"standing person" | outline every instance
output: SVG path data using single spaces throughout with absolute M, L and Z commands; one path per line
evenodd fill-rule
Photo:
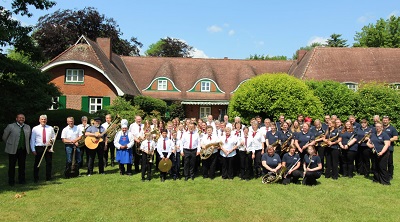
M 387 133 L 390 138 L 389 154 L 388 161 L 388 171 L 390 180 L 394 179 L 393 178 L 393 173 L 394 169 L 393 160 L 394 146 L 394 142 L 398 140 L 398 131 L 390 124 L 390 120 L 388 116 L 383 116 L 382 122 L 384 131 Z
M 173 166 L 172 167 L 171 173 L 174 180 L 180 178 L 180 157 L 181 149 L 182 145 L 180 140 L 178 139 L 177 135 L 177 131 L 173 130 L 172 135 L 173 150 L 173 154 L 171 155 L 172 161 Z
M 330 115 L 325 115 L 324 119 L 324 123 L 322 123 L 322 129 L 325 131 L 329 130 L 328 129 L 329 121 L 331 120 Z
M 39 118 L 39 125 L 33 127 L 31 137 L 30 144 L 32 152 L 35 157 L 34 168 L 34 181 L 36 184 L 39 180 L 39 169 L 38 165 L 46 147 L 46 146 L 50 146 L 54 143 L 55 139 L 55 135 L 54 128 L 48 125 L 47 124 L 47 115 L 41 115 Z M 44 157 L 46 162 L 46 181 L 51 180 L 52 168 L 52 151 L 48 148 L 46 152 Z
M 253 137 L 249 136 L 249 131 L 248 127 L 245 126 L 243 129 L 243 134 L 242 136 L 238 138 L 238 146 L 240 162 L 240 176 L 241 180 L 246 180 L 247 182 L 250 178 L 250 173 L 252 165 L 252 151 L 249 146 L 252 142 L 252 138 Z
M 30 150 L 29 145 L 29 140 L 31 133 L 31 129 L 29 125 L 25 124 L 25 116 L 22 114 L 18 114 L 16 117 L 16 122 L 8 125 L 4 130 L 2 138 L 6 144 L 5 148 L 5 152 L 8 153 L 9 161 L 8 178 L 8 182 L 10 186 L 14 186 L 15 182 L 15 170 L 16 162 L 18 161 L 18 184 L 26 184 L 25 175 L 25 171 L 26 157 Z
M 296 152 L 295 154 L 296 149 L 292 144 L 289 148 L 289 152 L 284 154 L 282 160 L 282 166 L 286 167 L 287 171 L 285 173 L 282 183 L 285 185 L 292 183 L 290 182 L 297 183 L 298 179 L 302 176 L 302 174 L 299 170 L 301 164 L 300 157 Z
M 295 139 L 294 144 L 298 151 L 299 151 L 300 155 L 301 158 L 304 159 L 304 155 L 305 155 L 309 146 L 313 146 L 315 143 L 315 139 L 314 135 L 309 131 L 310 127 L 307 122 L 302 125 L 302 131 L 297 134 Z
M 81 124 L 80 124 L 77 126 L 80 133 L 81 131 L 82 135 L 83 136 L 84 136 L 87 128 L 91 125 L 88 124 L 88 118 L 86 116 L 82 116 L 81 120 Z M 84 143 L 83 144 L 80 148 L 81 154 L 81 159 L 80 166 L 78 167 L 82 168 L 83 164 L 83 157 L 85 152 L 86 154 L 86 165 L 88 164 L 89 160 L 88 149 Z
M 314 132 L 314 137 L 319 139 L 316 139 L 315 142 L 315 148 L 317 151 L 319 158 L 320 156 L 322 167 L 322 173 L 324 170 L 325 152 L 325 147 L 321 146 L 321 144 L 325 138 L 326 130 L 324 130 L 320 120 L 318 119 L 314 121 L 314 127 L 315 125 Z
M 216 127 L 215 123 L 213 119 L 213 116 L 212 115 L 208 115 L 206 125 L 207 123 L 207 127 L 209 125 L 213 127 L 213 132 L 215 132 L 217 130 Z
M 383 125 L 378 122 L 375 126 L 376 131 L 372 132 L 371 136 L 367 144 L 370 148 L 375 150 L 374 159 L 375 159 L 374 176 L 373 181 L 378 182 L 384 185 L 390 185 L 390 178 L 389 173 L 387 168 L 388 164 L 389 155 L 390 137 L 383 129 Z
M 185 181 L 189 180 L 189 176 L 193 181 L 195 176 L 194 170 L 196 161 L 196 155 L 197 157 L 200 153 L 200 144 L 199 135 L 196 130 L 195 122 L 191 122 L 188 126 L 188 131 L 183 134 L 182 139 L 183 152 L 181 152 L 181 156 L 183 156 L 184 160 L 184 171 Z
M 153 138 L 151 134 L 146 132 L 145 136 L 145 140 L 141 143 L 141 147 L 139 148 L 143 151 L 142 158 L 142 164 L 141 168 L 142 174 L 142 181 L 143 183 L 146 179 L 149 181 L 151 180 L 152 176 L 152 169 L 154 152 L 156 147 L 156 144 L 152 138 Z M 147 171 L 147 178 L 146 178 L 145 177 Z
M 157 144 L 157 150 L 159 157 L 160 155 L 160 160 L 166 160 L 170 159 L 171 153 L 172 153 L 173 145 L 172 141 L 167 137 L 167 129 L 165 129 L 161 131 L 161 137 L 158 139 Z M 166 178 L 167 172 L 160 172 L 160 178 L 161 182 L 164 182 Z
M 251 122 L 252 130 L 250 134 L 250 135 L 252 142 L 250 146 L 249 144 L 249 149 L 253 150 L 252 151 L 252 158 L 254 161 L 254 176 L 258 179 L 261 175 L 261 166 L 262 168 L 261 162 L 261 158 L 264 153 L 265 141 L 265 139 L 263 135 L 262 136 L 262 132 L 258 127 L 259 123 L 255 120 Z
M 66 159 L 66 164 L 64 174 L 66 178 L 69 178 L 71 174 L 70 173 L 72 168 L 75 168 L 75 172 L 78 172 L 77 175 L 79 175 L 79 167 L 81 162 L 80 148 L 78 148 L 78 142 L 81 138 L 82 137 L 82 133 L 83 132 L 79 131 L 78 127 L 74 125 L 74 118 L 72 117 L 68 117 L 67 119 L 67 123 L 68 125 L 62 130 L 61 137 L 62 141 L 65 145 Z M 72 159 L 75 158 L 76 161 L 73 166 Z M 74 148 L 75 150 L 75 157 L 74 156 L 73 158 L 74 152 Z
M 144 124 L 142 124 L 142 118 L 139 116 L 135 116 L 135 122 L 130 125 L 129 129 L 129 133 L 133 134 L 135 142 L 135 150 L 133 151 L 134 159 L 135 172 L 140 172 L 139 169 L 140 162 L 141 156 L 139 152 L 137 151 L 140 151 L 140 147 L 141 143 L 144 139 Z M 165 127 L 161 128 L 159 124 L 159 132 L 161 132 L 164 128 Z M 159 122 L 162 123 L 162 122 L 163 121 Z
M 231 123 L 229 123 L 229 116 L 228 115 L 224 115 L 224 119 L 225 127 L 230 127 L 230 129 L 233 129 L 233 127 Z
M 321 174 L 322 166 L 321 161 L 315 150 L 313 146 L 309 146 L 307 150 L 307 154 L 304 157 L 303 170 L 304 174 L 302 183 L 305 185 L 317 185 L 317 179 L 320 178 Z
M 325 149 L 326 155 L 326 163 L 325 174 L 325 178 L 331 178 L 335 180 L 337 180 L 339 176 L 338 174 L 339 160 L 340 152 L 338 144 L 340 142 L 341 138 L 339 138 L 339 129 L 335 127 L 336 125 L 334 120 L 331 120 L 328 125 L 329 127 L 324 140 L 325 144 L 327 144 Z
M 133 155 L 132 148 L 134 144 L 134 138 L 133 134 L 129 133 L 128 130 L 128 122 L 126 119 L 122 119 L 121 122 L 121 129 L 115 136 L 113 143 L 114 147 L 117 148 L 117 152 L 116 159 L 119 165 L 120 175 L 124 175 L 125 173 L 125 169 L 124 164 L 128 165 L 127 166 L 126 174 L 129 176 L 133 175 L 132 174 L 132 161 Z
M 285 122 L 285 118 L 284 115 L 280 115 L 279 119 L 280 120 L 276 122 L 276 125 L 277 131 L 281 131 L 281 127 L 284 122 Z
M 104 158 L 105 145 L 108 141 L 107 142 L 107 137 L 105 133 L 105 129 L 101 124 L 101 118 L 96 116 L 94 125 L 88 127 L 85 133 L 85 136 L 89 136 L 94 137 L 97 139 L 102 139 L 103 141 L 98 143 L 98 144 L 97 148 L 93 149 L 88 149 L 89 159 L 88 169 L 87 172 L 87 176 L 91 176 L 93 173 L 94 165 L 94 161 L 97 153 L 98 161 L 99 174 L 104 174 L 104 161 L 103 156 Z M 96 134 L 98 133 L 99 135 Z
M 372 133 L 372 128 L 368 126 L 368 123 L 366 119 L 362 119 L 361 122 L 361 127 L 358 129 L 357 134 L 357 138 L 359 145 L 358 151 L 360 158 L 359 164 L 360 163 L 358 172 L 366 177 L 368 177 L 370 173 L 371 169 L 371 165 L 372 153 L 371 149 L 367 146 L 367 141 L 368 141 L 366 137 Z
M 230 127 L 226 127 L 225 132 L 225 137 L 220 137 L 221 142 L 222 141 L 223 145 L 222 145 L 220 150 L 220 154 L 222 157 L 222 179 L 233 179 L 234 177 L 234 165 L 233 167 L 234 156 L 236 155 L 237 141 L 237 137 L 231 135 L 231 129 Z
M 356 119 L 354 115 L 350 115 L 348 118 L 348 120 L 352 125 L 355 130 L 357 128 L 358 130 L 361 126 L 360 124 L 356 122 Z
M 111 167 L 114 167 L 115 153 L 115 147 L 113 141 L 111 140 L 115 138 L 113 138 L 105 144 L 104 160 L 105 166 L 106 168 L 108 165 L 108 153 L 110 152 L 111 163 Z M 107 114 L 105 117 L 106 122 L 105 122 L 101 125 L 107 130 L 108 128 L 112 122 L 112 118 L 110 114 Z
M 354 162 L 357 152 L 358 148 L 357 137 L 356 132 L 351 122 L 347 121 L 339 135 L 340 139 L 339 145 L 341 149 L 343 164 L 342 166 L 343 170 L 343 176 L 346 177 L 352 178 L 353 176 L 354 166 Z
M 282 136 L 279 130 L 278 132 L 275 123 L 273 123 L 275 122 L 271 123 L 271 131 L 267 132 L 266 135 L 266 143 L 267 149 L 270 145 L 271 146 L 274 148 L 275 154 L 276 152 L 279 156 L 281 153 L 281 142 Z
M 215 177 L 215 173 L 217 160 L 218 158 L 218 153 L 217 155 L 218 149 L 214 148 L 213 152 L 209 158 L 205 159 L 202 160 L 203 179 L 204 178 L 210 178 L 212 181 Z M 207 134 L 200 140 L 201 148 L 204 149 L 209 144 L 214 144 L 219 142 L 220 140 L 217 136 L 213 134 L 213 127 L 210 125 L 208 125 L 206 130 Z
M 280 139 L 282 144 L 281 148 L 282 151 L 281 156 L 283 156 L 283 151 L 282 149 L 287 149 L 292 143 L 294 135 L 289 131 L 289 124 L 286 122 L 284 122 L 281 126 L 281 132 L 280 130 L 281 137 Z M 284 151 L 287 152 L 287 151 L 288 150 Z

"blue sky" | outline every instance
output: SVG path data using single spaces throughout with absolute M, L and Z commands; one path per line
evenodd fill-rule
M 31 10 L 34 16 L 30 18 L 18 16 L 14 17 L 26 25 L 35 25 L 40 16 L 53 12 L 59 9 L 82 9 L 88 6 L 94 7 L 102 14 L 115 19 L 121 30 L 124 34 L 123 39 L 129 39 L 133 36 L 144 44 L 142 52 L 146 50 L 149 45 L 167 36 L 184 40 L 196 49 L 195 57 L 245 59 L 251 54 L 276 55 L 283 55 L 291 58 L 294 52 L 299 48 L 310 44 L 315 41 L 321 42 L 326 40 L 333 33 L 342 34 L 342 38 L 347 39 L 350 46 L 354 41 L 355 33 L 361 31 L 362 27 L 381 18 L 387 19 L 391 15 L 400 16 L 400 6 L 397 1 L 386 1 L 356 0 L 346 1 L 342 0 L 330 1 L 266 1 L 256 0 L 252 1 L 218 0 L 211 1 L 207 0 L 199 1 L 177 0 L 163 1 L 149 0 L 145 1 L 111 0 L 56 0 L 57 5 L 47 11 Z M 9 9 L 12 0 L 3 0 L 0 4 Z

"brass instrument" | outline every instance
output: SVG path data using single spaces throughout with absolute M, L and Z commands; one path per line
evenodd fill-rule
M 289 152 L 290 148 L 290 144 L 289 143 L 293 137 L 293 133 L 288 137 L 289 138 L 285 140 L 281 147 L 281 151 L 284 152 Z
M 339 134 L 339 133 L 338 131 L 337 135 L 334 136 L 328 139 L 328 141 L 332 142 L 333 141 L 337 138 L 338 138 Z M 325 142 L 322 142 L 320 146 L 323 147 L 329 146 L 328 145 L 328 143 L 324 141 Z
M 51 139 L 49 144 L 47 145 L 46 146 L 43 153 L 41 158 L 37 166 L 39 168 L 44 157 L 47 150 L 49 146 L 51 146 L 49 150 L 49 152 L 54 152 L 53 149 L 55 142 L 56 139 L 58 134 L 59 128 L 58 126 L 54 126 L 53 128 L 55 133 L 54 141 Z
M 106 130 L 107 137 L 108 139 L 108 143 L 113 142 L 114 139 L 117 132 L 121 130 L 121 125 L 120 120 L 121 122 L 121 117 L 117 114 L 114 120 L 110 124 Z
M 154 127 L 152 131 L 149 133 L 154 136 L 153 137 L 154 142 L 157 142 L 159 138 L 161 135 L 160 130 L 156 127 Z
M 324 137 L 325 137 L 325 134 L 323 133 L 319 135 L 320 136 L 315 137 L 314 141 L 315 141 Z M 318 142 L 320 142 L 319 140 Z
M 141 145 L 141 144 L 143 140 L 140 136 L 139 139 L 138 137 L 139 143 L 135 142 L 135 146 L 134 144 L 135 148 L 136 154 L 140 156 L 142 155 L 142 150 L 140 149 Z
M 370 137 L 372 132 L 372 129 L 369 130 L 371 131 L 368 131 L 358 143 L 360 144 L 367 141 Z
M 279 172 L 269 172 L 262 177 L 262 183 L 264 184 L 268 184 L 275 183 L 282 179 L 283 178 L 283 174 L 286 172 L 286 168 L 287 167 L 283 166 L 277 171 Z
M 83 129 L 81 138 L 79 138 L 81 139 L 77 141 L 78 143 L 78 148 L 80 148 L 84 146 L 85 146 L 85 137 L 86 139 L 85 133 L 88 126 L 89 128 L 88 124 L 87 127 Z
M 278 140 L 268 146 L 275 148 L 274 149 L 274 150 L 279 146 L 281 141 L 278 139 Z
M 205 146 L 205 147 L 200 150 L 200 158 L 204 160 L 209 158 L 212 155 L 215 148 L 219 148 L 224 144 L 221 142 L 216 142 L 214 143 L 210 143 Z

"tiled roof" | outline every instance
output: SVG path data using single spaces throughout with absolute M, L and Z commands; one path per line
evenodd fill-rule
M 295 62 L 288 72 L 298 78 L 304 79 L 327 80 L 327 79 L 342 82 L 354 82 L 356 83 L 374 81 L 391 83 L 400 82 L 400 48 L 343 48 L 321 47 L 317 47 L 307 53 L 299 63 Z

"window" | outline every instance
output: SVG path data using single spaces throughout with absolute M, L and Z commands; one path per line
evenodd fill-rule
M 357 91 L 358 87 L 357 84 L 353 83 L 345 83 L 348 88 L 354 91 Z
M 158 88 L 156 89 L 161 90 L 167 90 L 167 80 L 158 80 Z
M 52 104 L 50 108 L 48 109 L 51 110 L 58 110 L 59 108 L 59 97 L 52 97 Z
M 104 98 L 90 98 L 89 101 L 89 113 L 94 113 L 102 109 L 103 99 Z
M 396 90 L 399 90 L 400 88 L 400 84 L 392 84 L 392 88 Z
M 201 81 L 201 92 L 210 92 L 210 81 Z
M 199 118 L 205 118 L 209 115 L 211 115 L 211 107 L 200 107 L 200 114 Z
M 84 70 L 82 69 L 67 69 L 66 72 L 66 82 L 69 83 L 83 83 L 84 81 Z

